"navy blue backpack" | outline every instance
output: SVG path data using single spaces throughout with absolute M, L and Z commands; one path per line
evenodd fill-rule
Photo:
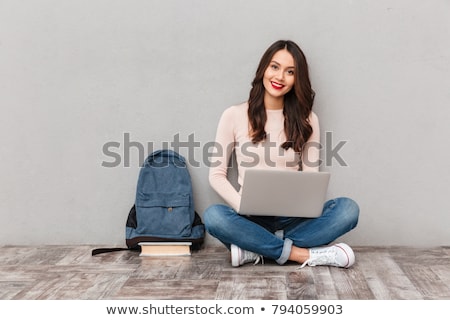
M 153 152 L 146 159 L 140 170 L 137 185 L 135 202 L 130 211 L 126 222 L 125 235 L 127 248 L 101 248 L 92 250 L 92 255 L 107 252 L 122 250 L 140 250 L 139 242 L 161 241 L 192 242 L 191 250 L 199 250 L 203 244 L 205 235 L 205 229 L 199 214 L 195 211 L 191 178 L 184 157 L 172 150 L 163 149 Z

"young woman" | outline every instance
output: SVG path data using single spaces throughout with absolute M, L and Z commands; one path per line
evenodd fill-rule
M 245 216 L 237 214 L 242 192 L 236 190 L 227 177 L 229 159 L 234 150 L 238 167 L 238 182 L 241 186 L 247 168 L 256 168 L 313 171 L 319 171 L 319 154 L 320 134 L 318 117 L 312 110 L 314 96 L 309 77 L 307 61 L 300 47 L 292 41 L 281 40 L 274 43 L 266 50 L 259 63 L 249 96 L 248 102 L 230 107 L 223 112 L 218 125 L 216 137 L 217 149 L 211 163 L 209 178 L 211 186 L 225 201 L 228 205 L 219 204 L 213 205 L 206 209 L 203 216 L 206 229 L 210 234 L 221 241 L 231 252 L 231 261 L 233 266 L 239 266 L 249 262 L 258 263 L 264 257 L 275 260 L 280 266 L 289 260 L 297 262 L 304 266 L 327 265 L 347 268 L 354 264 L 355 258 L 352 248 L 343 243 L 328 245 L 333 241 L 357 226 L 359 207 L 354 201 L 348 198 L 339 198 L 326 201 L 321 217 L 312 219 L 279 217 Z

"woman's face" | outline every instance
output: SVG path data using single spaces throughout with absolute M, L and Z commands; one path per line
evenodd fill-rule
M 295 79 L 295 66 L 293 57 L 286 49 L 282 49 L 275 53 L 264 74 L 263 80 L 263 84 L 267 94 L 273 98 L 282 98 L 287 93 L 291 90 L 294 85 Z

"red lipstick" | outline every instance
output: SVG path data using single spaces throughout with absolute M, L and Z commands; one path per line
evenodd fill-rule
M 271 81 L 273 82 L 271 82 L 272 87 L 276 90 L 280 90 L 285 86 L 276 82 Z

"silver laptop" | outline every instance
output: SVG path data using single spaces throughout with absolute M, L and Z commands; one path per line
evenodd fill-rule
M 330 176 L 330 172 L 313 172 L 291 171 L 247 169 L 245 173 L 242 189 L 242 196 L 240 205 L 239 214 L 244 215 L 277 216 L 314 218 L 321 216 L 326 199 Z

